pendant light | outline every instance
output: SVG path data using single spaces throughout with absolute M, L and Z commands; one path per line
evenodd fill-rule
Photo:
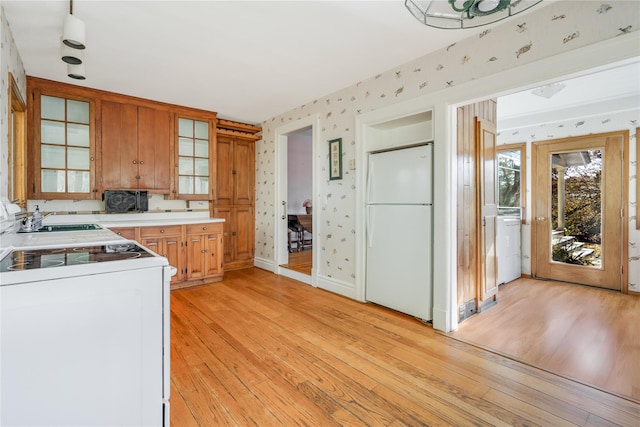
M 67 73 L 68 77 L 78 80 L 84 80 L 86 79 L 85 70 L 85 66 L 82 62 L 81 64 L 67 64 Z
M 63 43 L 71 48 L 78 49 L 85 49 L 85 39 L 86 35 L 84 22 L 73 15 L 73 0 L 70 0 L 70 7 L 69 14 L 64 18 L 63 27 Z
M 82 63 L 82 54 L 83 50 L 71 48 L 63 42 L 61 37 L 60 44 L 60 50 L 61 58 L 65 63 L 70 64 L 76 65 Z
M 460 29 L 477 27 L 493 23 L 517 14 L 541 2 L 543 0 L 405 0 L 405 6 L 415 18 L 425 25 L 437 28 L 448 29 Z

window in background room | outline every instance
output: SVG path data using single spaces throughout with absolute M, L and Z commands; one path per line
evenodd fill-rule
M 498 213 L 502 216 L 517 216 L 523 219 L 523 215 L 525 206 L 525 181 L 526 177 L 525 168 L 525 143 L 498 146 L 497 150 L 498 198 Z

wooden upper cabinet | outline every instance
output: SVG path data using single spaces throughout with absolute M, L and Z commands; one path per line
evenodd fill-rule
M 29 102 L 28 107 L 28 121 L 32 124 L 27 128 L 28 146 L 28 198 L 55 199 L 92 199 L 97 197 L 97 192 L 95 176 L 96 172 L 95 139 L 95 101 L 83 93 L 68 92 L 49 82 L 28 77 Z
M 215 178 L 216 165 L 214 160 L 215 146 L 214 128 L 215 118 L 214 114 L 208 116 L 204 115 L 199 117 L 177 113 L 175 121 L 176 154 L 177 162 L 175 170 L 177 186 L 177 197 L 182 199 L 203 200 L 211 200 L 213 196 L 213 182 Z
M 255 189 L 255 173 L 254 169 L 255 161 L 255 138 L 247 139 L 237 136 L 218 134 L 217 139 L 217 178 L 216 183 L 217 187 L 216 200 L 216 205 L 253 205 Z
M 169 193 L 171 185 L 171 143 L 170 114 L 168 110 L 162 110 L 110 101 L 103 101 L 101 110 L 102 126 L 101 138 L 102 184 L 102 189 L 142 189 L 160 193 Z

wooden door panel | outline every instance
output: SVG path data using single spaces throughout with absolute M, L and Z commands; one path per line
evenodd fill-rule
M 118 189 L 137 188 L 137 181 L 135 177 L 137 173 L 137 165 L 133 162 L 137 157 L 136 147 L 137 143 L 137 107 L 130 105 L 113 102 L 106 101 L 102 103 L 102 123 L 101 127 L 102 145 L 101 159 L 102 165 L 102 189 Z
M 234 188 L 234 204 L 239 205 L 252 205 L 254 196 L 254 166 L 255 162 L 254 155 L 254 150 L 255 144 L 253 140 L 249 140 L 237 139 L 235 144 L 234 153 L 234 164 L 235 172 L 233 175 L 235 181 Z
M 216 190 L 217 204 L 226 205 L 231 205 L 233 202 L 233 166 L 234 162 L 233 153 L 233 139 L 227 136 L 219 135 L 217 139 L 216 164 L 217 171 Z
M 154 190 L 160 190 L 168 192 L 170 187 L 171 163 L 171 159 L 170 144 L 171 140 L 170 127 L 170 115 L 169 111 L 155 109 L 144 107 L 138 107 L 138 153 L 137 157 L 139 174 L 140 178 L 139 183 L 139 188 Z
M 202 278 L 205 274 L 204 252 L 206 248 L 206 242 L 205 235 L 192 235 L 187 237 L 187 279 L 193 279 Z
M 222 233 L 212 234 L 203 236 L 206 240 L 206 247 L 207 251 L 205 254 L 205 273 L 207 276 L 211 276 L 219 274 L 222 272 L 222 261 L 223 257 L 222 248 Z
M 231 239 L 231 230 L 233 218 L 232 215 L 232 207 L 214 207 L 214 217 L 224 219 L 223 226 L 223 233 L 222 237 L 224 254 L 223 255 L 223 261 L 225 265 L 233 260 L 233 248 L 234 240 Z
M 235 261 L 244 261 L 249 260 L 253 257 L 254 233 L 254 223 L 253 208 L 250 206 L 242 206 L 234 208 L 234 220 L 235 226 L 232 232 L 232 237 L 234 241 L 235 251 Z
M 620 132 L 612 134 L 593 135 L 538 142 L 534 144 L 534 170 L 535 182 L 534 200 L 533 259 L 533 273 L 536 277 L 594 286 L 615 290 L 622 290 L 624 248 L 627 239 L 624 230 L 623 214 L 625 205 L 624 186 L 625 163 L 623 153 L 624 135 Z M 602 163 L 600 199 L 601 207 L 601 256 L 591 265 L 582 265 L 559 261 L 554 255 L 553 249 L 562 244 L 562 238 L 570 238 L 563 229 L 553 232 L 560 234 L 552 240 L 552 210 L 550 193 L 552 184 L 552 156 L 568 153 L 578 154 L 590 150 L 603 150 Z M 571 248 L 583 242 L 570 242 Z M 558 179 L 557 188 L 562 186 L 562 180 Z
M 478 239 L 480 253 L 478 257 L 479 261 L 479 301 L 478 308 L 492 299 L 496 300 L 498 291 L 496 242 L 495 238 L 497 214 L 495 157 L 496 135 L 495 125 L 485 121 L 476 119 L 476 139 L 479 152 L 478 157 L 478 176 L 477 181 L 479 185 L 478 192 L 479 196 L 478 217 L 481 222 L 478 230 L 479 234 Z

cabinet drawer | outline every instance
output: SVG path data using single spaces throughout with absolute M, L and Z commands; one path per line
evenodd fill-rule
M 111 231 L 126 239 L 133 240 L 137 239 L 136 238 L 136 231 L 134 227 L 121 227 L 117 228 L 110 228 Z
M 222 232 L 222 223 L 201 223 L 199 224 L 190 224 L 186 225 L 186 235 L 197 234 L 204 234 Z
M 150 237 L 159 237 L 169 235 L 181 235 L 182 231 L 182 225 L 172 225 L 170 226 L 157 226 L 141 227 L 140 232 L 141 238 Z

